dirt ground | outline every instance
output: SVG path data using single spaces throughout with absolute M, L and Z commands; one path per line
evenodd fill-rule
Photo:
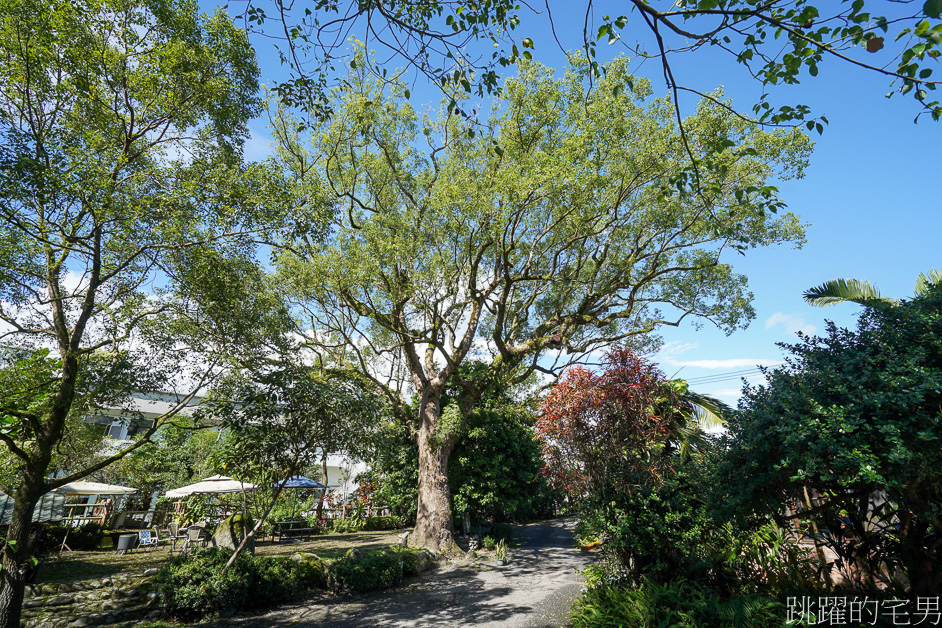
M 364 596 L 338 597 L 321 594 L 297 604 L 259 615 L 218 620 L 205 624 L 206 628 L 254 628 L 291 626 L 297 628 L 328 626 L 340 628 L 357 627 L 457 627 L 461 626 L 523 628 L 567 626 L 572 604 L 579 594 L 584 580 L 578 572 L 593 560 L 593 555 L 575 548 L 572 536 L 573 520 L 552 520 L 514 528 L 520 539 L 519 545 L 510 551 L 510 563 L 497 568 L 490 557 L 469 561 L 458 561 L 392 589 Z

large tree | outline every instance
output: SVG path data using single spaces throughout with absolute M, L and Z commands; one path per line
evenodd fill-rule
M 770 177 L 800 176 L 811 144 L 798 132 L 766 133 L 708 100 L 686 121 L 687 141 L 678 135 L 670 101 L 651 99 L 648 82 L 631 77 L 624 61 L 615 61 L 594 89 L 586 90 L 587 66 L 576 64 L 560 80 L 535 62 L 523 65 L 519 76 L 507 82 L 485 125 L 475 133 L 462 116 L 420 117 L 404 98 L 406 87 L 370 81 L 364 71 L 356 71 L 336 94 L 338 114 L 307 145 L 298 140 L 296 125 L 283 115 L 274 121 L 285 165 L 300 179 L 311 202 L 332 202 L 335 218 L 323 242 L 299 238 L 284 245 L 277 261 L 289 289 L 307 314 L 320 348 L 386 387 L 402 372 L 419 401 L 412 417 L 420 452 L 418 517 L 413 541 L 434 550 L 450 547 L 453 537 L 447 463 L 468 411 L 491 383 L 521 381 L 536 371 L 550 374 L 586 353 L 632 337 L 639 342 L 661 325 L 677 325 L 689 318 L 705 319 L 730 333 L 753 317 L 745 279 L 720 259 L 724 253 L 783 242 L 801 243 L 803 232 L 795 216 L 784 212 Z M 470 357 L 488 355 L 489 366 L 465 378 L 458 369 Z M 461 403 L 442 404 L 446 384 L 462 389 Z M 692 168 L 687 148 L 713 167 L 698 173 Z M 403 390 L 389 390 L 392 401 L 401 401 Z
M 222 13 L 200 17 L 195 3 L 158 0 L 120 2 L 111 0 L 23 1 L 4 3 L 0 11 L 0 315 L 3 342 L 12 358 L 5 363 L 0 408 L 4 426 L 0 438 L 17 468 L 9 489 L 16 502 L 3 551 L 0 593 L 0 626 L 18 626 L 29 556 L 28 540 L 33 507 L 42 494 L 97 470 L 144 444 L 159 426 L 182 406 L 213 370 L 213 362 L 189 357 L 185 339 L 166 324 L 198 316 L 200 302 L 180 293 L 181 277 L 194 277 L 192 268 L 213 254 L 228 257 L 250 254 L 248 238 L 276 213 L 276 205 L 260 210 L 269 178 L 261 167 L 246 168 L 241 162 L 241 143 L 249 119 L 258 112 L 256 60 L 245 35 Z M 133 390 L 144 387 L 178 388 L 180 403 L 160 418 L 132 446 L 51 479 L 51 461 L 71 422 L 102 407 L 134 413 Z

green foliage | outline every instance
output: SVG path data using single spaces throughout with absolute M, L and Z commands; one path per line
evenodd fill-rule
M 192 483 L 212 474 L 213 468 L 210 462 L 211 452 L 216 448 L 219 435 L 215 430 L 200 428 L 193 421 L 181 418 L 163 427 L 155 434 L 153 441 L 144 445 L 121 460 L 93 475 L 96 480 L 108 483 L 119 483 L 138 488 L 138 493 L 130 496 L 129 509 L 146 509 L 154 492 L 162 492 Z M 191 499 L 191 505 L 201 504 L 207 500 L 199 496 Z M 157 504 L 157 510 L 165 510 L 168 506 L 168 500 Z
M 487 536 L 497 542 L 503 541 L 506 545 L 512 542 L 514 537 L 513 527 L 511 525 L 504 523 L 494 523 L 488 532 Z
M 576 628 L 651 628 L 663 626 L 694 628 L 776 628 L 783 626 L 786 613 L 785 605 L 775 598 L 756 594 L 744 594 L 723 598 L 713 591 L 681 578 L 661 584 L 645 579 L 638 588 L 621 588 L 598 583 L 590 587 L 576 603 L 572 616 L 572 625 Z
M 361 518 L 348 517 L 346 518 L 339 518 L 328 520 L 324 527 L 325 532 L 336 533 L 353 533 L 361 531 L 365 529 L 366 521 Z
M 673 477 L 655 485 L 610 493 L 606 503 L 597 502 L 582 511 L 579 527 L 580 534 L 601 539 L 605 569 L 623 584 L 636 584 L 646 577 L 655 582 L 666 582 L 677 577 L 688 577 L 721 589 L 734 589 L 739 585 L 735 570 L 727 561 L 734 538 L 724 521 L 713 516 L 713 464 L 706 455 L 698 455 L 685 464 L 678 463 Z
M 395 516 L 375 516 L 367 517 L 364 522 L 363 530 L 368 531 L 398 530 L 406 527 L 405 523 L 402 518 Z
M 532 416 L 526 409 L 508 402 L 502 405 L 495 400 L 487 400 L 469 414 L 465 430 L 459 438 L 449 459 L 449 481 L 455 513 L 468 512 L 474 522 L 493 518 L 499 521 L 522 520 L 550 514 L 556 496 L 541 475 L 542 464 L 539 445 L 533 441 Z M 367 476 L 376 487 L 375 496 L 405 522 L 416 516 L 418 468 L 418 447 L 408 428 L 400 424 L 389 424 L 380 435 L 370 463 L 371 469 Z
M 317 586 L 324 581 L 316 575 L 316 569 L 306 568 L 287 558 L 239 556 L 235 563 L 223 573 L 225 565 L 232 555 L 232 550 L 208 548 L 172 558 L 169 564 L 161 569 L 155 577 L 158 595 L 164 608 L 175 618 L 185 621 L 190 621 L 223 612 L 263 607 L 296 599 L 306 586 Z
M 495 558 L 501 561 L 506 560 L 508 553 L 507 541 L 500 539 L 494 547 Z
M 358 593 L 391 587 L 401 582 L 405 568 L 396 554 L 369 553 L 359 558 L 347 557 L 331 564 L 328 569 L 328 585 L 331 590 L 338 593 Z
M 102 527 L 92 522 L 82 526 L 74 528 L 63 525 L 44 525 L 39 528 L 36 539 L 35 553 L 46 553 L 57 552 L 64 538 L 71 549 L 85 551 L 98 549 L 104 538 L 104 533 Z
M 787 347 L 793 354 L 786 367 L 768 372 L 768 385 L 745 390 L 740 411 L 731 425 L 730 456 L 720 483 L 728 488 L 728 511 L 742 515 L 755 511 L 769 517 L 780 516 L 784 503 L 802 504 L 805 487 L 818 497 L 818 513 L 804 515 L 828 533 L 821 538 L 849 565 L 856 567 L 858 586 L 865 589 L 881 578 L 881 564 L 903 571 L 917 594 L 928 594 L 942 587 L 942 574 L 926 567 L 942 561 L 936 540 L 942 532 L 942 475 L 942 413 L 942 285 L 936 283 L 922 294 L 891 308 L 869 308 L 861 315 L 856 332 L 829 325 L 825 337 L 805 339 Z
M 167 566 L 160 569 L 154 580 L 162 606 L 170 615 L 184 621 L 190 621 L 222 612 L 238 610 L 246 605 L 252 585 L 249 567 L 250 557 L 241 557 L 233 567 L 223 574 L 223 569 L 232 552 L 228 550 L 212 548 L 191 552 L 183 556 L 174 557 Z
M 393 421 L 386 421 L 380 427 L 366 460 L 370 468 L 363 478 L 375 486 L 374 495 L 377 501 L 387 506 L 393 514 L 408 523 L 415 522 L 418 494 L 418 446 L 412 430 L 404 424 Z
M 519 521 L 552 514 L 556 494 L 551 490 L 542 474 L 542 462 L 539 443 L 534 440 L 532 411 L 504 399 L 481 402 L 468 416 L 464 432 L 459 438 L 449 458 L 449 482 L 452 492 L 453 508 L 456 513 L 469 513 L 473 521 L 479 522 L 490 518 L 499 521 Z

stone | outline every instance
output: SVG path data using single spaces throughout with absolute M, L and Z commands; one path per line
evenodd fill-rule
M 89 620 L 85 617 L 80 617 L 69 623 L 67 625 L 68 628 L 79 628 L 89 625 Z
M 153 610 L 147 613 L 146 616 L 149 619 L 156 619 L 162 616 L 163 612 L 164 611 L 157 609 L 159 610 Z
M 218 527 L 213 537 L 213 543 L 218 547 L 223 547 L 234 550 L 236 549 L 254 525 L 254 523 L 251 517 L 242 513 L 236 513 L 224 520 Z M 255 537 L 253 536 L 246 546 L 247 551 L 254 553 Z
M 112 585 L 112 579 L 110 578 L 105 578 L 100 581 L 100 582 L 98 586 L 107 587 L 113 586 Z M 97 588 L 99 587 L 94 587 Z
M 466 552 L 465 557 L 466 560 L 472 560 L 478 557 L 475 550 L 471 549 Z
M 433 568 L 435 564 L 435 562 L 431 556 L 427 552 L 423 551 L 417 555 L 417 571 L 422 572 L 427 571 Z
M 400 547 L 407 547 L 408 545 L 409 531 L 397 536 L 398 540 L 397 545 Z
M 44 585 L 40 588 L 43 595 L 49 595 L 57 593 L 57 587 L 54 585 Z
M 143 577 L 147 577 L 155 575 L 158 571 L 158 569 L 156 568 L 149 568 L 143 572 Z
M 358 548 L 354 547 L 347 551 L 344 557 L 351 560 L 358 560 L 362 558 L 362 553 Z
M 103 586 L 103 582 L 98 580 L 93 580 L 89 582 L 89 586 L 96 589 L 100 588 Z

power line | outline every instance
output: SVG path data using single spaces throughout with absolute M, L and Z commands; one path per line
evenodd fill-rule
M 694 378 L 690 378 L 686 380 L 689 384 L 702 384 L 717 383 L 721 382 L 741 379 L 753 375 L 760 374 L 763 372 L 758 369 L 754 369 L 750 370 L 746 370 L 709 376 L 705 376 Z

